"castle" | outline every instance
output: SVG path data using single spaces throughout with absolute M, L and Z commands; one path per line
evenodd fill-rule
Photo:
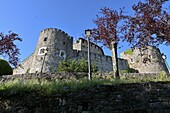
M 48 28 L 41 31 L 37 45 L 35 51 L 16 68 L 14 69 L 13 74 L 35 73 L 38 73 L 42 71 L 43 73 L 52 72 L 50 73 L 57 72 L 57 68 L 60 61 L 64 60 L 73 59 L 83 59 L 81 58 L 87 59 L 87 51 L 88 49 L 87 44 L 87 40 L 80 38 L 76 41 L 73 44 L 73 37 L 71 37 L 66 33 L 63 31 L 59 29 L 52 28 Z M 161 56 L 161 54 L 158 48 L 150 47 L 147 51 L 151 52 L 149 54 L 144 51 L 143 52 L 143 57 L 142 57 L 138 56 L 140 52 L 138 48 L 131 54 L 126 54 L 125 52 L 121 53 L 121 58 L 119 58 L 118 65 L 119 65 L 119 69 L 124 70 L 128 69 L 129 67 L 132 68 L 136 69 L 141 73 L 149 73 L 153 72 L 153 73 L 162 71 L 163 70 L 167 72 L 168 72 L 168 70 Z M 97 45 L 93 43 L 90 43 L 90 49 L 91 61 L 96 63 L 97 67 L 98 67 L 98 71 L 104 72 L 108 72 L 113 71 L 112 57 L 110 56 L 106 56 L 103 51 L 102 48 Z M 147 59 L 145 64 L 143 59 Z M 149 55 L 147 56 L 144 57 L 145 54 Z

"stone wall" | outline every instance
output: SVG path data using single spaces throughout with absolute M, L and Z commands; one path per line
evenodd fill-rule
M 32 73 L 20 74 L 10 75 L 6 75 L 0 76 L 0 83 L 7 81 L 13 80 L 15 79 L 19 79 L 23 81 L 25 80 L 32 79 L 40 79 L 53 80 L 60 79 L 58 80 L 66 79 L 70 79 L 75 78 L 73 79 L 78 79 L 86 77 L 88 77 L 88 73 L 76 72 L 71 72 L 73 73 L 69 72 L 70 73 L 66 72 L 62 72 L 58 73 Z M 144 78 L 149 78 L 153 80 L 157 78 L 160 78 L 160 76 L 164 76 L 165 74 L 166 73 L 123 73 L 125 74 L 120 74 L 120 76 L 124 78 L 129 79 L 137 78 L 139 80 L 146 79 Z M 92 78 L 100 78 L 104 79 L 108 77 L 114 76 L 114 73 L 112 72 L 95 72 L 97 73 L 92 73 Z M 170 76 L 170 74 L 166 74 L 168 76 Z
M 158 48 L 150 46 L 146 47 L 148 48 L 136 48 L 133 50 L 131 50 L 131 49 L 121 53 L 120 56 L 122 58 L 127 60 L 130 67 L 131 68 L 135 69 L 139 71 L 139 73 L 158 73 L 162 71 L 164 71 L 168 73 L 168 70 L 165 64 L 165 62 L 162 58 L 162 56 L 160 50 Z
M 32 61 L 34 57 L 34 54 L 31 54 L 28 58 L 23 61 L 18 67 L 13 70 L 13 74 L 16 75 L 14 74 L 28 73 L 30 72 L 30 68 L 32 64 Z
M 112 64 L 112 58 L 109 56 L 107 56 L 99 54 L 93 53 L 91 52 L 90 56 L 91 60 L 91 62 L 97 65 L 98 69 L 98 71 L 107 72 L 113 71 Z M 86 51 L 80 51 L 74 50 L 74 55 L 73 59 L 86 59 L 87 61 L 88 57 L 88 52 Z
M 39 91 L 27 91 L 20 93 L 19 92 L 13 95 L 7 94 L 9 95 L 4 95 L 3 92 L 0 92 L 0 107 L 1 113 L 170 113 L 170 82 L 158 82 L 156 83 L 152 82 L 150 83 L 123 84 L 115 85 L 99 85 L 82 89 L 76 92 L 70 92 L 62 94 L 55 93 L 50 95 L 42 95 L 37 92 Z

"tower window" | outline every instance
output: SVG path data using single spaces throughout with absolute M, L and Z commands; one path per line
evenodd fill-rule
M 39 50 L 38 55 L 45 55 L 48 50 L 47 47 L 41 47 Z
M 67 44 L 65 43 L 67 42 L 63 42 L 63 45 Z
M 60 50 L 59 58 L 60 57 L 64 59 L 66 58 L 66 54 L 64 50 Z
M 46 38 L 45 36 L 44 41 L 47 41 L 47 37 Z
M 79 43 L 79 40 L 77 40 L 76 43 Z
M 131 58 L 131 62 L 134 63 L 134 58 Z

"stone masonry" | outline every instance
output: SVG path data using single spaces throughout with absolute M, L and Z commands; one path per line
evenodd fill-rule
M 129 67 L 135 69 L 139 71 L 139 73 L 159 73 L 163 71 L 167 73 L 169 72 L 164 60 L 162 57 L 160 50 L 158 48 L 150 46 L 149 46 L 145 48 L 136 48 L 132 50 L 133 49 L 126 50 L 128 51 L 123 52 L 120 54 L 121 58 L 126 59 L 128 61 Z
M 52 28 L 48 28 L 41 31 L 37 45 L 35 50 L 33 54 L 32 54 L 26 59 L 15 69 L 14 68 L 13 74 L 35 73 L 37 73 L 41 71 L 43 65 L 43 68 L 42 73 L 51 72 L 56 72 L 59 62 L 63 60 L 74 59 L 83 59 L 81 58 L 87 59 L 87 42 L 85 39 L 81 38 L 79 38 L 73 45 L 73 37 L 71 37 L 66 33 L 63 31 L 59 29 Z M 101 48 L 97 45 L 93 43 L 90 43 L 91 50 L 91 57 L 92 63 L 96 63 L 99 71 L 106 72 L 112 71 L 112 60 L 111 56 L 106 56 Z M 118 64 L 122 64 L 121 68 L 127 69 L 127 61 L 125 60 L 120 59 L 120 63 Z M 47 50 L 47 54 L 45 56 L 44 52 L 45 48 Z M 44 64 L 43 64 L 43 60 L 44 60 Z
M 13 74 L 37 73 L 41 72 L 41 69 L 43 73 L 51 72 L 49 73 L 57 72 L 57 68 L 60 61 L 65 60 L 74 59 L 78 60 L 79 59 L 87 59 L 87 51 L 88 49 L 87 44 L 87 40 L 80 38 L 76 41 L 73 44 L 73 38 L 63 31 L 59 29 L 53 28 L 48 28 L 41 31 L 40 34 L 39 38 L 35 51 L 16 68 L 14 69 Z M 167 70 L 165 64 L 162 60 L 161 55 L 159 50 L 152 47 L 152 48 L 147 50 L 148 52 L 149 53 L 143 52 L 146 53 L 143 57 L 140 57 L 139 54 L 140 53 L 139 49 L 135 49 L 135 50 L 132 55 L 128 55 L 124 53 L 121 53 L 121 57 L 118 62 L 119 68 L 121 70 L 126 70 L 130 67 L 136 69 L 140 72 L 147 73 L 159 72 L 163 70 L 167 72 Z M 112 58 L 111 56 L 106 56 L 103 51 L 102 48 L 97 45 L 93 43 L 90 43 L 90 45 L 91 61 L 97 65 L 98 69 L 98 71 L 104 72 L 108 72 L 113 71 L 113 67 Z M 147 59 L 146 63 L 145 64 L 143 60 L 146 55 L 148 55 L 145 60 Z M 149 61 L 150 57 L 152 57 L 152 58 L 151 62 Z M 44 53 L 46 49 L 47 53 Z M 136 60 L 133 63 L 132 60 Z M 152 55 L 149 54 L 152 53 Z

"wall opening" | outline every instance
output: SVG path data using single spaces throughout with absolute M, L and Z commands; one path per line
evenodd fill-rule
M 44 40 L 44 42 L 47 41 L 47 37 L 45 37 Z
M 47 47 L 41 47 L 39 50 L 38 55 L 45 55 L 45 51 L 47 51 Z
M 66 54 L 64 50 L 60 50 L 59 58 L 60 57 L 64 59 L 66 58 Z

